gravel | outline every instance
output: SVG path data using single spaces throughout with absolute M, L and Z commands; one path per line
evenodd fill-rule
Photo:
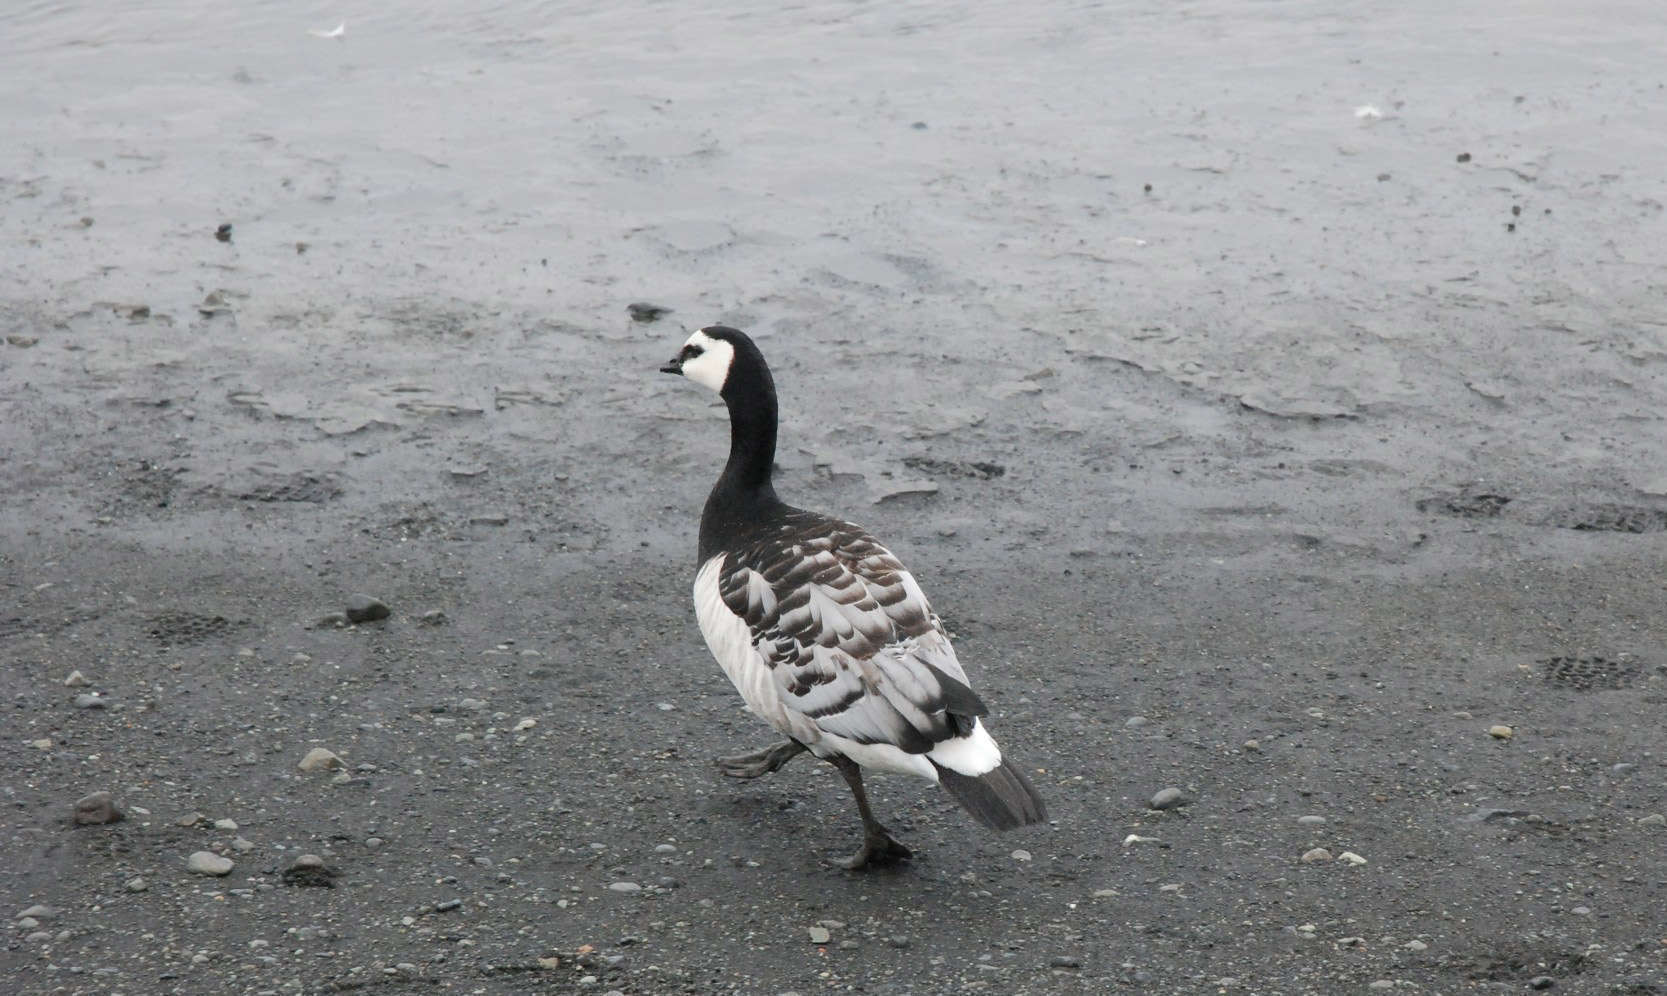
M 209 851 L 195 851 L 187 858 L 187 869 L 193 873 L 208 876 L 226 876 L 236 867 L 232 859 L 218 855 Z

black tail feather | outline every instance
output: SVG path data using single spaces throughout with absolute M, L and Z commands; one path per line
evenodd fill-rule
M 1002 831 L 1045 821 L 1047 817 L 1044 803 L 1022 771 L 1005 760 L 998 767 L 980 776 L 967 776 L 933 761 L 942 786 L 970 815 L 987 828 Z

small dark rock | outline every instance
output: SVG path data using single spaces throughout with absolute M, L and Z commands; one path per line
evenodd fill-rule
M 85 796 L 74 803 L 73 818 L 75 825 L 99 825 L 117 822 L 125 818 L 124 812 L 114 803 L 112 793 L 105 791 L 98 791 Z
M 297 887 L 314 887 L 333 888 L 340 872 L 326 865 L 321 857 L 311 854 L 303 854 L 296 858 L 292 865 L 283 871 L 282 880 L 285 885 Z
M 448 624 L 449 619 L 443 610 L 433 609 L 422 613 L 418 618 L 419 624 L 426 626 L 442 626 Z
M 229 223 L 222 223 L 215 229 L 215 238 L 224 243 L 229 243 L 232 239 L 233 226 Z
M 374 597 L 362 594 L 350 595 L 345 605 L 345 615 L 348 621 L 354 623 L 361 623 L 386 619 L 392 613 L 387 605 Z
M 1051 957 L 1049 963 L 1051 967 L 1062 968 L 1081 968 L 1081 958 L 1071 955 L 1056 955 Z
M 462 905 L 462 901 L 458 899 L 451 899 L 436 904 L 434 908 L 437 913 L 451 912 L 460 909 Z
M 1557 982 L 1552 977 L 1541 975 L 1532 978 L 1529 982 L 1529 988 L 1536 990 L 1545 990 L 1553 988 Z
M 652 323 L 671 313 L 673 309 L 655 304 L 643 302 L 634 302 L 627 305 L 627 310 L 632 320 L 641 323 Z
M 1466 152 L 1457 155 L 1456 160 L 1459 163 L 1466 163 L 1470 162 L 1472 158 L 1470 153 Z

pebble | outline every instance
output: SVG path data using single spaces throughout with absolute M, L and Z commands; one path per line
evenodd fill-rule
M 83 693 L 75 696 L 74 701 L 75 708 L 86 710 L 104 709 L 107 705 L 106 700 L 97 693 Z
M 911 939 L 904 935 L 894 935 L 888 938 L 888 943 L 893 947 L 903 949 L 910 947 Z
M 44 931 L 35 931 L 26 936 L 25 941 L 29 943 L 44 943 L 52 940 L 53 936 L 50 932 Z
M 86 686 L 89 682 L 79 669 L 71 671 L 69 675 L 64 679 L 63 684 L 68 687 L 81 687 Z
M 1332 860 L 1333 856 L 1330 851 L 1322 847 L 1317 847 L 1306 852 L 1301 856 L 1301 860 L 1306 863 L 1315 863 L 1328 862 Z
M 460 909 L 462 905 L 461 899 L 450 899 L 436 904 L 434 908 L 437 913 L 444 913 Z
M 813 944 L 819 945 L 828 943 L 831 939 L 830 931 L 824 927 L 817 926 L 808 928 L 809 941 Z
M 191 854 L 186 862 L 188 870 L 197 874 L 213 876 L 224 876 L 230 873 L 234 867 L 234 863 L 231 859 L 220 856 L 208 851 L 198 851 Z
M 250 841 L 239 836 L 232 839 L 230 846 L 235 850 L 245 853 L 252 850 L 255 845 Z
M 135 893 L 143 892 L 148 890 L 148 882 L 142 877 L 137 876 L 128 880 L 125 884 L 127 891 Z
M 1531 978 L 1529 982 L 1529 988 L 1536 990 L 1545 990 L 1553 988 L 1556 983 L 1552 977 L 1542 975 Z
M 448 618 L 443 610 L 433 609 L 424 612 L 418 618 L 419 624 L 427 626 L 439 626 L 447 624 Z
M 537 723 L 536 719 L 530 718 L 524 718 L 517 723 L 513 729 L 517 732 L 523 732 L 536 727 Z
M 366 838 L 365 843 L 366 848 L 374 850 L 381 847 L 386 842 L 382 838 L 374 836 Z
M 459 703 L 458 707 L 462 710 L 468 712 L 477 712 L 482 711 L 487 707 L 487 703 L 481 699 L 473 698 L 464 698 Z
M 1125 722 L 1125 728 L 1132 729 L 1143 727 L 1148 723 L 1148 719 L 1140 715 L 1136 715 L 1128 718 Z
M 1507 725 L 1497 724 L 1490 727 L 1486 732 L 1492 737 L 1496 739 L 1505 740 L 1511 739 L 1514 734 L 1513 728 Z
M 618 881 L 610 884 L 608 887 L 611 891 L 622 893 L 633 893 L 641 891 L 641 885 L 637 883 L 628 881 Z
M 1339 860 L 1345 863 L 1358 866 L 1368 864 L 1367 859 L 1351 851 L 1344 851 L 1338 857 Z
M 1657 813 L 1653 813 L 1640 818 L 1637 822 L 1642 826 L 1667 826 L 1667 814 Z
M 213 828 L 224 831 L 235 831 L 239 829 L 239 825 L 234 820 L 227 818 L 224 818 L 213 821 Z
M 1305 815 L 1297 818 L 1297 823 L 1301 825 L 1324 825 L 1327 821 L 1324 816 L 1312 815 Z
M 386 619 L 392 613 L 387 605 L 378 599 L 368 595 L 356 593 L 347 598 L 344 608 L 344 614 L 348 621 L 354 623 L 361 623 Z
M 125 813 L 114 803 L 112 793 L 105 791 L 98 791 L 83 797 L 74 803 L 73 820 L 76 825 L 99 825 L 117 822 L 125 818 Z
M 1394 989 L 1395 984 L 1394 980 L 1383 979 L 1373 981 L 1369 985 L 1369 989 L 1380 990 Z
M 1255 752 L 1260 751 L 1261 747 L 1259 740 L 1253 739 L 1249 739 L 1243 742 L 1243 748 L 1248 751 Z
M 667 843 L 663 843 L 655 846 L 654 851 L 661 854 L 669 854 L 677 852 L 677 846 Z
M 29 926 L 38 926 L 38 921 L 51 919 L 57 914 L 54 909 L 46 905 L 35 904 L 17 914 L 17 919 L 31 919 L 37 922 Z
M 1149 804 L 1152 809 L 1159 810 L 1167 810 L 1181 807 L 1187 805 L 1190 801 L 1181 789 L 1170 787 L 1160 791 L 1153 796 Z
M 627 305 L 628 314 L 633 321 L 641 323 L 652 323 L 674 310 L 669 307 L 648 302 L 632 302 Z
M 326 748 L 317 747 L 310 750 L 298 764 L 300 770 L 310 772 L 344 767 L 344 763 L 340 757 Z
M 1022 849 L 1016 849 L 1011 852 L 1011 857 L 1015 860 L 1025 862 L 1032 860 L 1032 854 L 1028 850 Z
M 22 930 L 33 930 L 40 926 L 40 922 L 36 918 L 26 916 L 16 919 L 14 926 Z
M 1051 957 L 1049 963 L 1051 967 L 1062 968 L 1081 968 L 1081 958 L 1071 955 L 1056 955 Z
M 1408 950 L 1416 952 L 1427 950 L 1428 946 L 1426 943 L 1416 939 L 1407 942 L 1403 947 Z

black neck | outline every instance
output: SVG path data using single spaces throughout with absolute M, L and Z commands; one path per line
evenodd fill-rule
M 752 530 L 767 513 L 781 507 L 771 484 L 777 433 L 777 401 L 772 379 L 760 356 L 755 364 L 750 356 L 738 354 L 722 395 L 727 405 L 731 424 L 731 449 L 723 471 L 711 492 L 702 515 L 699 558 L 703 562 Z

